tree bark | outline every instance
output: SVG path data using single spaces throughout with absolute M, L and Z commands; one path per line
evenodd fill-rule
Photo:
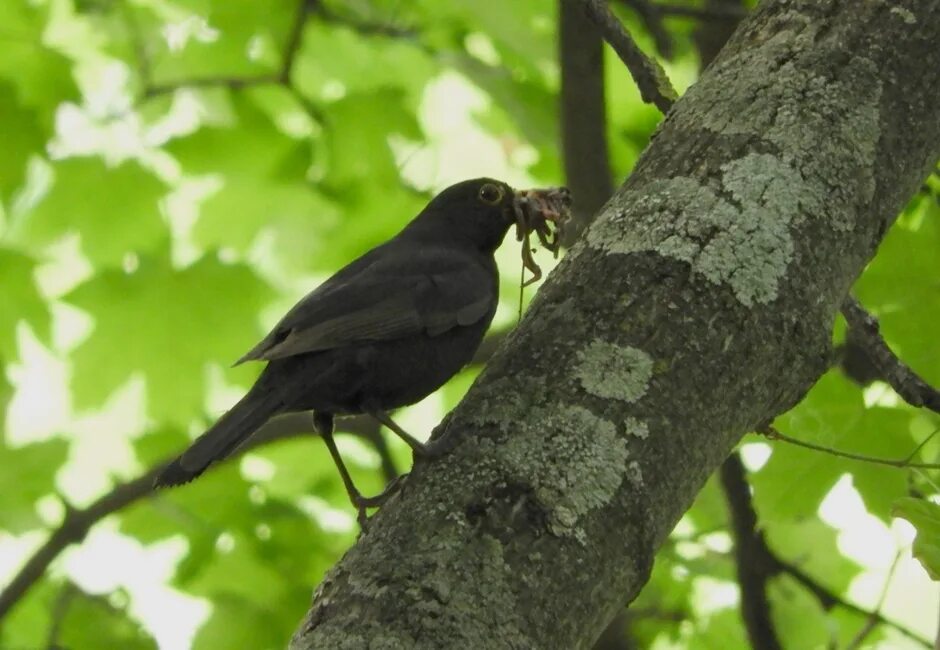
M 829 364 L 831 324 L 844 297 L 898 212 L 940 155 L 940 7 L 934 0 L 771 0 L 746 20 L 712 65 L 671 111 L 633 173 L 543 286 L 527 315 L 438 433 L 458 440 L 452 452 L 436 461 L 419 461 L 400 493 L 373 518 L 370 530 L 324 578 L 291 648 L 584 648 L 590 646 L 616 611 L 636 596 L 646 580 L 657 548 L 740 437 L 796 404 Z

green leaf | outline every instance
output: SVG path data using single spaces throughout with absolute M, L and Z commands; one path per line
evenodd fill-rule
M 118 591 L 117 597 L 109 599 L 102 596 L 93 596 L 79 592 L 72 596 L 61 606 L 66 608 L 66 613 L 61 623 L 57 647 L 68 648 L 121 648 L 121 650 L 149 650 L 158 648 L 155 641 L 149 636 L 140 624 L 131 617 L 125 606 L 114 606 L 113 600 L 127 601 L 127 596 Z
M 940 580 L 940 506 L 930 501 L 909 497 L 905 497 L 895 501 L 892 513 L 896 516 L 906 519 L 916 528 L 917 532 L 913 546 L 913 555 L 920 561 L 924 568 L 933 580 Z
M 764 529 L 767 542 L 776 557 L 797 567 L 804 573 L 815 578 L 831 590 L 838 593 L 844 592 L 860 571 L 859 565 L 839 553 L 837 542 L 838 532 L 816 517 L 796 521 L 768 523 Z
M 269 2 L 256 2 L 252 0 L 186 0 L 173 3 L 156 3 L 135 11 L 143 44 L 150 56 L 152 84 L 180 84 L 188 80 L 219 77 L 239 79 L 274 73 L 279 67 L 290 29 L 297 13 L 298 4 L 290 0 L 273 0 Z M 173 38 L 167 38 L 168 31 Z
M 165 185 L 133 160 L 110 169 L 99 157 L 62 159 L 53 166 L 55 180 L 49 193 L 13 227 L 14 240 L 44 247 L 71 232 L 79 232 L 83 252 L 94 265 L 119 266 L 127 254 L 152 251 L 167 237 L 168 230 L 160 214 L 159 201 L 167 191 Z
M 205 370 L 208 363 L 228 365 L 250 347 L 260 334 L 256 315 L 270 296 L 269 287 L 249 268 L 243 265 L 225 265 L 213 257 L 205 257 L 188 268 L 176 270 L 165 259 L 143 258 L 136 272 L 105 271 L 76 288 L 66 299 L 91 314 L 96 320 L 93 332 L 74 352 L 74 396 L 78 407 L 97 406 L 137 371 L 146 379 L 148 413 L 158 420 L 184 426 L 202 413 L 206 387 Z M 256 372 L 255 368 L 229 371 L 229 378 L 250 379 Z
M 817 598 L 791 576 L 784 574 L 774 578 L 769 582 L 766 595 L 769 602 L 773 628 L 777 633 L 783 647 L 787 650 L 804 650 L 808 648 L 823 648 L 830 647 L 830 626 L 825 611 Z
M 4 278 L 0 286 L 0 356 L 10 359 L 17 358 L 16 327 L 19 322 L 26 321 L 40 340 L 47 341 L 50 333 L 50 315 L 48 306 L 40 293 L 35 280 L 36 262 L 28 256 L 11 249 L 0 248 L 0 277 Z
M 328 150 L 328 165 L 324 183 L 337 191 L 354 184 L 372 183 L 379 186 L 397 183 L 399 178 L 398 169 L 388 142 L 389 135 L 400 134 L 414 141 L 422 137 L 413 113 L 403 105 L 404 94 L 398 90 L 385 89 L 372 92 L 349 95 L 333 104 L 328 115 L 325 139 Z M 376 107 L 382 107 L 382 120 L 375 120 Z
M 850 474 L 869 511 L 887 520 L 891 501 L 906 492 L 906 474 L 897 468 L 844 458 L 790 444 L 784 441 L 774 441 L 771 458 L 752 478 L 755 502 L 762 521 L 776 521 L 813 517 L 822 500 L 843 474 Z M 838 372 L 832 371 L 823 376 L 799 405 L 778 419 L 778 428 L 787 435 L 803 441 L 842 451 L 891 460 L 904 459 L 916 446 L 909 433 L 910 411 L 906 409 L 864 408 L 860 390 Z
M 43 153 L 46 137 L 40 126 L 35 112 L 22 106 L 16 96 L 14 87 L 7 82 L 0 80 L 0 123 L 3 127 L 0 131 L 0 150 L 3 154 L 0 158 L 0 200 L 9 199 L 12 191 L 20 186 L 25 180 L 27 163 L 31 155 Z
M 3 54 L 0 58 L 0 77 L 8 80 L 15 89 L 20 104 L 37 110 L 44 127 L 51 130 L 55 110 L 62 101 L 76 98 L 78 94 L 77 88 L 72 78 L 70 61 L 62 55 L 46 45 L 45 35 L 49 6 L 24 0 L 3 0 L 0 4 L 0 24 L 3 30 Z
M 329 254 L 329 240 L 323 234 L 336 231 L 341 221 L 339 207 L 328 198 L 301 183 L 270 182 L 255 176 L 227 176 L 223 187 L 201 205 L 199 220 L 194 229 L 194 236 L 197 242 L 208 248 L 219 247 L 231 247 L 243 255 L 258 238 L 268 236 L 272 238 L 271 246 L 284 266 L 291 270 L 307 271 L 321 267 L 320 258 L 324 253 Z
M 289 179 L 302 182 L 309 162 L 308 145 L 289 136 L 279 129 L 272 117 L 259 103 L 268 103 L 266 99 L 255 100 L 251 93 L 229 93 L 228 101 L 231 114 L 218 123 L 206 125 L 189 135 L 171 141 L 165 148 L 177 158 L 185 171 L 191 174 L 221 173 L 231 177 L 232 182 L 237 183 L 247 178 L 260 179 L 277 179 L 286 163 L 290 163 Z M 302 153 L 301 164 L 297 165 L 298 152 Z
M 413 113 L 417 111 L 426 83 L 434 76 L 439 67 L 429 54 L 406 40 L 363 36 L 344 26 L 311 21 L 305 30 L 303 45 L 297 59 L 293 79 L 299 91 L 317 103 L 328 103 L 342 96 L 375 91 L 384 88 L 396 88 L 404 91 L 405 103 Z
M 940 346 L 936 345 L 937 324 L 940 320 L 940 293 L 937 289 L 937 279 L 940 275 L 940 257 L 936 254 L 940 247 L 940 205 L 931 197 L 919 197 L 914 199 L 890 230 L 878 249 L 878 253 L 866 269 L 854 288 L 855 294 L 866 308 L 879 318 L 882 333 L 894 353 L 933 385 L 940 385 Z
M 214 601 L 212 615 L 205 625 L 199 629 L 193 644 L 194 650 L 217 650 L 225 648 L 250 648 L 254 650 L 280 650 L 286 646 L 289 640 L 291 630 L 283 626 L 275 612 L 252 601 L 233 597 L 223 597 Z
M 4 504 L 0 511 L 0 529 L 16 535 L 41 526 L 42 522 L 36 512 L 36 503 L 41 497 L 54 493 L 56 472 L 65 461 L 68 454 L 68 443 L 64 440 L 56 438 L 19 447 L 10 447 L 4 440 L 0 439 L 0 468 L 4 468 L 0 475 L 0 494 L 4 495 Z

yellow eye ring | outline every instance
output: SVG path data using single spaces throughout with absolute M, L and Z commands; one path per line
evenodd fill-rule
M 490 205 L 496 205 L 500 203 L 504 196 L 504 192 L 502 188 L 492 183 L 486 183 L 480 188 L 478 196 L 481 201 Z

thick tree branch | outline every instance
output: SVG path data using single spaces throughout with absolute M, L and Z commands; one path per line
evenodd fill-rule
M 881 377 L 906 401 L 913 406 L 926 408 L 940 414 L 940 391 L 933 387 L 893 353 L 880 333 L 877 319 L 864 309 L 857 299 L 849 295 L 842 306 L 841 311 L 847 322 L 855 340 L 864 350 Z
M 608 152 L 603 53 L 603 41 L 594 26 L 585 16 L 581 8 L 568 0 L 559 0 L 559 57 L 561 69 L 560 109 L 562 146 L 566 183 L 574 197 L 572 222 L 565 228 L 563 244 L 570 247 L 601 207 L 614 192 Z
M 905 202 L 940 155 L 940 7 L 927 0 L 852 2 L 848 0 L 768 0 L 745 21 L 702 77 L 670 111 L 633 173 L 544 284 L 524 320 L 437 433 L 458 441 L 452 453 L 433 461 L 418 461 L 403 488 L 371 521 L 370 530 L 325 577 L 292 643 L 294 650 L 343 646 L 589 647 L 613 615 L 642 588 L 655 553 L 705 481 L 742 436 L 798 402 L 829 364 L 832 324 L 844 297 Z
M 735 451 L 721 465 L 720 478 L 728 504 L 734 545 L 735 564 L 740 590 L 740 599 L 743 620 L 753 650 L 777 650 L 781 647 L 773 625 L 767 591 L 768 581 L 781 570 L 779 564 L 770 552 L 762 533 L 757 527 L 757 516 L 751 502 L 750 490 L 739 454 Z
M 614 50 L 626 66 L 637 85 L 643 100 L 654 105 L 664 113 L 668 112 L 678 96 L 661 66 L 642 52 L 617 18 L 611 11 L 606 0 L 564 0 L 578 5 L 590 21 L 594 23 L 604 39 Z

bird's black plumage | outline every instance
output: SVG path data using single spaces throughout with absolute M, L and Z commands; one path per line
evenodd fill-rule
M 273 415 L 284 412 L 314 410 L 321 429 L 353 498 L 358 497 L 332 444 L 332 415 L 367 413 L 392 426 L 386 411 L 417 402 L 438 388 L 470 361 L 496 311 L 498 272 L 493 255 L 513 221 L 514 190 L 500 181 L 484 178 L 459 183 L 442 191 L 395 237 L 353 261 L 297 303 L 261 341 L 238 361 L 261 360 L 269 363 L 247 394 L 156 478 L 157 487 L 185 483 L 199 476 L 211 463 L 223 459 Z M 414 446 L 421 446 L 398 428 L 393 427 Z

